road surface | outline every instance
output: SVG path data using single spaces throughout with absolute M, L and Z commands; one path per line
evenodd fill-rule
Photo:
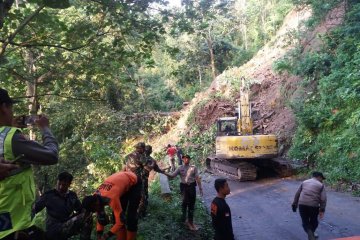
M 294 195 L 298 188 L 301 182 L 289 179 L 268 178 L 250 182 L 243 182 L 228 180 L 231 191 L 231 193 L 226 199 L 231 209 L 234 234 L 236 240 L 306 240 L 307 236 L 301 226 L 301 220 L 298 212 L 294 214 L 291 209 L 291 205 Z M 351 196 L 351 195 L 337 192 L 327 189 L 327 193 L 328 201 L 324 219 L 320 223 L 316 232 L 319 234 L 319 240 L 325 240 L 351 236 L 360 235 L 360 198 Z M 216 196 L 216 192 L 214 188 L 214 180 L 218 177 L 205 173 L 202 177 L 204 193 L 203 199 L 209 209 L 212 199 Z

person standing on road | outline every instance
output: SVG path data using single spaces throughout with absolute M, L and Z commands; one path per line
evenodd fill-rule
M 186 223 L 190 230 L 197 230 L 197 227 L 194 225 L 193 220 L 194 211 L 196 196 L 196 185 L 198 185 L 201 196 L 203 195 L 200 176 L 199 177 L 198 171 L 195 165 L 190 165 L 190 159 L 191 159 L 189 155 L 184 155 L 183 157 L 184 165 L 177 168 L 175 172 L 171 173 L 164 173 L 167 177 L 173 178 L 180 174 L 181 181 L 180 186 L 182 197 L 182 216 L 181 221 Z M 187 222 L 186 219 L 186 212 L 187 214 Z
M 10 98 L 7 91 L 4 89 L 0 88 L 0 154 L 1 164 L 0 195 L 0 217 L 1 221 L 0 228 L 0 239 L 7 240 L 19 239 L 40 240 L 44 238 L 44 232 L 36 227 L 33 220 L 32 211 L 32 206 L 35 201 L 35 183 L 33 171 L 31 165 L 51 165 L 58 163 L 58 143 L 49 129 L 49 120 L 45 116 L 41 116 L 35 121 L 35 125 L 40 129 L 42 135 L 43 145 L 35 141 L 28 140 L 21 132 L 19 128 L 13 127 L 13 104 L 17 102 Z M 18 165 L 16 169 L 10 170 L 13 166 L 7 165 L 9 163 Z M 4 164 L 6 168 L 4 171 Z
M 315 231 L 318 226 L 318 216 L 321 220 L 324 216 L 324 214 L 327 200 L 325 188 L 323 182 L 325 179 L 324 175 L 320 172 L 313 172 L 312 178 L 305 181 L 301 184 L 298 190 L 295 195 L 294 200 L 292 204 L 292 209 L 295 213 L 298 205 L 299 207 L 299 211 L 302 221 L 302 225 L 304 229 L 308 236 L 308 240 L 316 240 Z
M 171 171 L 175 171 L 175 162 L 176 148 L 172 146 L 169 143 L 166 150 L 166 154 L 167 153 L 169 159 L 169 163 L 171 167 Z
M 211 211 L 212 223 L 215 233 L 214 240 L 234 240 L 234 236 L 232 227 L 231 212 L 229 207 L 224 198 L 230 193 L 230 189 L 226 180 L 226 179 L 221 178 L 215 180 L 214 186 L 217 192 L 217 196 L 214 199 L 211 204 Z

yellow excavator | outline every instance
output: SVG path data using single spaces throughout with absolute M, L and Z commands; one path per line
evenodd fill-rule
M 206 160 L 206 167 L 208 171 L 225 175 L 235 178 L 241 181 L 251 181 L 257 179 L 257 171 L 259 167 L 272 168 L 282 176 L 289 175 L 291 172 L 290 164 L 278 157 L 278 141 L 276 136 L 272 134 L 267 134 L 255 135 L 253 132 L 253 126 L 251 114 L 251 105 L 249 99 L 249 87 L 245 85 L 245 79 L 241 78 L 240 98 L 235 116 L 218 118 L 217 123 L 216 150 L 216 154 L 208 157 Z

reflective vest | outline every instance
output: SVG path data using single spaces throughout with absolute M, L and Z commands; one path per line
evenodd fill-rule
M 31 167 L 24 168 L 17 173 L 6 178 L 0 181 L 0 239 L 16 231 L 25 229 L 34 225 L 34 222 L 31 214 L 32 210 L 32 206 L 35 200 L 35 185 L 33 172 Z M 0 156 L 11 163 L 16 160 L 12 149 L 12 139 L 16 131 L 20 131 L 19 129 L 11 127 L 0 127 Z

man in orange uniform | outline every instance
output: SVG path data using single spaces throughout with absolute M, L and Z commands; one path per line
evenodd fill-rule
M 137 213 L 138 206 L 141 198 L 141 179 L 132 172 L 118 172 L 107 178 L 104 182 L 92 196 L 88 196 L 83 199 L 83 207 L 89 212 L 97 212 L 97 240 L 103 240 L 110 239 L 111 236 L 116 235 L 118 240 L 133 240 L 136 238 L 137 226 L 138 222 Z M 107 205 L 112 209 L 115 220 L 115 223 L 108 233 L 103 234 L 104 226 L 108 224 L 109 222 L 104 210 L 105 205 Z

